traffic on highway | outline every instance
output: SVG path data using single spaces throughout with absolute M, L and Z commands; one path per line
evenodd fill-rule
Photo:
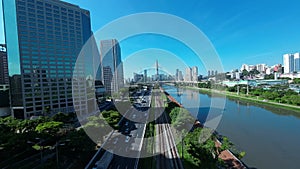
M 145 88 L 137 91 L 133 94 L 133 101 L 132 105 L 129 110 L 125 113 L 119 123 L 119 129 L 112 132 L 107 139 L 104 146 L 103 144 L 100 149 L 102 155 L 97 158 L 99 159 L 94 159 L 92 164 L 86 166 L 86 168 L 101 169 L 126 169 L 137 168 L 143 142 L 145 131 L 149 113 L 149 109 L 151 104 L 151 98 L 152 88 Z

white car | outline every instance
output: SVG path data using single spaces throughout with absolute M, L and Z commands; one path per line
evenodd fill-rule
M 136 114 L 133 114 L 133 119 L 136 118 Z
M 118 142 L 118 138 L 115 138 L 114 142 L 112 143 L 115 144 Z
M 127 142 L 125 143 L 129 142 L 130 138 L 129 136 L 126 136 L 125 142 Z

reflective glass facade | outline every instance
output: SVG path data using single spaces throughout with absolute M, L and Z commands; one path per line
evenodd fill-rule
M 119 44 L 117 40 L 115 39 L 112 39 L 108 40 L 102 40 L 100 44 L 101 60 L 101 64 L 103 68 L 103 80 L 105 89 L 108 94 L 111 94 L 115 92 L 118 92 L 120 88 L 124 87 L 124 83 L 123 66 L 121 59 L 121 53 Z
M 57 0 L 3 0 L 3 6 L 5 26 L 5 30 L 9 67 L 9 74 L 14 83 L 18 82 L 21 84 L 11 84 L 11 87 L 16 86 L 22 91 L 21 103 L 11 105 L 14 107 L 22 107 L 24 112 L 24 118 L 28 118 L 33 115 L 38 114 L 45 113 L 45 108 L 49 107 L 50 113 L 63 112 L 70 112 L 74 111 L 74 104 L 72 98 L 72 78 L 74 66 L 78 55 L 82 47 L 91 34 L 90 16 L 89 11 L 82 9 L 77 6 Z M 84 85 L 82 81 L 76 85 Z M 12 96 L 15 89 L 12 89 Z

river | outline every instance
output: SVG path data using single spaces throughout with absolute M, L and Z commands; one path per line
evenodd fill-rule
M 246 156 L 241 160 L 251 168 L 266 169 L 300 169 L 300 157 L 298 153 L 300 153 L 300 112 L 295 112 L 278 108 L 274 108 L 270 106 L 262 105 L 250 102 L 229 99 L 225 97 L 225 109 L 212 111 L 212 113 L 217 115 L 208 116 L 208 111 L 210 110 L 211 96 L 206 94 L 202 94 L 194 90 L 188 89 L 177 89 L 175 86 L 162 86 L 165 90 L 186 108 L 204 124 L 208 117 L 212 117 L 223 114 L 216 131 L 222 135 L 227 136 L 237 149 L 241 150 L 246 152 Z M 181 96 L 178 95 L 178 90 L 180 91 Z

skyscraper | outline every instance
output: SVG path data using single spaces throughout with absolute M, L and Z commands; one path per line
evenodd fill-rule
M 179 81 L 179 69 L 176 69 L 175 77 L 175 81 Z
M 186 68 L 185 81 L 189 82 L 192 81 L 192 69 L 189 67 Z
M 265 71 L 267 67 L 267 65 L 265 64 L 258 64 L 257 63 L 256 68 L 260 73 L 265 73 Z
M 0 85 L 3 84 L 7 85 L 9 84 L 8 67 L 7 56 L 6 49 L 6 45 L 4 44 L 0 44 Z
M 300 53 L 295 53 L 294 56 L 294 71 L 299 72 L 300 72 Z
M 147 82 L 147 70 L 145 68 L 144 73 L 144 82 Z
M 73 71 L 77 57 L 82 47 L 91 35 L 90 15 L 89 11 L 82 9 L 78 6 L 58 0 L 2 0 L 3 6 L 5 32 L 9 67 L 10 84 L 11 98 L 11 106 L 13 115 L 18 118 L 28 118 L 33 115 L 42 113 L 71 112 L 75 109 L 86 110 L 84 91 L 85 78 L 80 75 L 84 70 L 83 64 L 77 69 L 75 82 L 72 78 L 74 74 Z M 82 94 L 77 95 L 72 97 L 72 86 Z
M 284 69 L 284 73 L 292 73 L 294 70 L 294 55 L 292 54 L 284 54 L 283 57 Z
M 123 64 L 121 60 L 121 53 L 119 44 L 117 40 L 115 39 L 110 39 L 108 40 L 102 40 L 100 44 L 100 60 L 101 64 L 103 67 L 103 80 L 105 89 L 108 94 L 111 94 L 115 92 L 118 92 L 120 88 L 122 88 L 124 85 Z
M 192 81 L 197 82 L 198 80 L 198 68 L 199 67 L 195 66 L 193 67 L 192 68 Z
M 183 81 L 184 79 L 183 80 L 183 75 L 182 71 L 179 71 L 178 74 L 178 81 Z

